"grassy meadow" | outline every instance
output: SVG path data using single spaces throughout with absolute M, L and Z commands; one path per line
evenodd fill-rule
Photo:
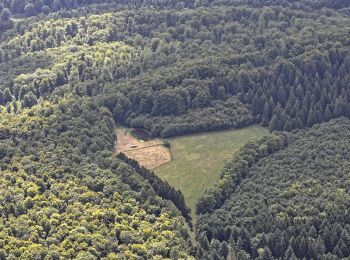
M 172 161 L 159 167 L 154 170 L 157 175 L 168 182 L 177 189 L 179 189 L 183 192 L 187 204 L 191 209 L 194 214 L 195 206 L 197 200 L 206 187 L 212 186 L 219 179 L 220 172 L 226 161 L 233 157 L 233 154 L 249 140 L 255 137 L 261 137 L 268 134 L 268 130 L 256 125 L 245 128 L 201 133 L 177 137 L 168 139 L 171 145 Z

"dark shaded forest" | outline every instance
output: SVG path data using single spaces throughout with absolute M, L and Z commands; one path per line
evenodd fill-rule
M 346 259 L 350 256 L 349 195 L 349 148 L 350 120 L 342 118 L 318 125 L 307 131 L 302 131 L 288 136 L 288 147 L 263 158 L 253 165 L 234 191 L 217 210 L 198 216 L 196 229 L 198 240 L 203 251 L 203 258 L 212 259 L 227 259 L 228 255 L 241 259 Z M 235 171 L 235 165 L 228 164 L 225 171 Z
M 2 81 L 0 103 L 7 106 L 9 111 L 18 109 L 20 104 L 24 107 L 30 107 L 40 99 L 56 99 L 69 92 L 77 96 L 93 96 L 109 109 L 116 121 L 131 126 L 147 128 L 153 135 L 166 137 L 193 132 L 243 126 L 257 121 L 273 130 L 290 130 L 307 127 L 340 116 L 348 116 L 349 39 L 348 16 L 345 9 L 337 10 L 342 6 L 332 7 L 328 2 L 306 1 L 302 6 L 300 1 L 294 1 L 295 6 L 288 4 L 276 4 L 272 1 L 262 5 L 247 1 L 247 5 L 226 6 L 226 3 L 211 3 L 209 8 L 202 6 L 181 10 L 165 8 L 159 11 L 144 7 L 112 13 L 105 12 L 94 15 L 87 9 L 79 8 L 67 13 L 55 13 L 55 18 L 47 17 L 29 24 L 19 19 L 14 28 L 6 32 L 0 45 L 0 57 Z M 92 6 L 92 11 L 99 8 Z

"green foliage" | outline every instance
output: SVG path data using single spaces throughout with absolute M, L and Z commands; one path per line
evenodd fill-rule
M 172 187 L 165 181 L 163 181 L 151 171 L 139 165 L 137 161 L 128 158 L 124 153 L 118 154 L 118 158 L 126 162 L 135 169 L 135 171 L 146 179 L 151 184 L 153 188 L 161 198 L 167 199 L 173 202 L 176 207 L 180 210 L 184 218 L 186 219 L 190 226 L 192 226 L 192 221 L 190 213 L 190 209 L 186 206 L 183 194 L 178 190 L 176 190 Z
M 58 258 L 94 259 L 131 258 L 142 257 L 147 259 L 155 257 L 165 258 L 170 256 L 172 247 L 177 247 L 179 256 L 186 258 L 193 254 L 190 229 L 178 210 L 168 201 L 159 197 L 145 176 L 115 157 L 112 152 L 112 145 L 114 141 L 114 124 L 111 113 L 105 108 L 99 108 L 94 102 L 65 100 L 56 105 L 45 102 L 39 105 L 35 105 L 29 110 L 24 108 L 20 115 L 11 114 L 1 107 L 0 116 L 0 236 L 1 254 L 10 258 L 31 259 Z M 158 179 L 158 186 L 163 183 Z M 159 243 L 163 244 L 160 252 Z
M 146 129 L 154 136 L 167 137 L 202 131 L 242 127 L 257 121 L 271 130 L 290 131 L 307 127 L 342 116 L 350 117 L 350 94 L 348 85 L 350 68 L 348 0 L 305 0 L 283 1 L 270 0 L 170 1 L 127 0 L 121 1 L 0 0 L 0 224 L 0 258 L 74 258 L 81 259 L 186 258 L 195 253 L 188 226 L 179 211 L 188 219 L 188 212 L 182 194 L 130 160 L 114 158 L 112 152 L 114 139 L 113 126 L 115 122 Z M 336 180 L 331 173 L 343 172 L 347 141 L 342 143 L 334 136 L 316 127 L 309 132 L 324 137 L 326 150 L 314 146 L 320 142 L 304 133 L 290 135 L 291 146 L 271 156 L 285 146 L 284 136 L 275 135 L 248 144 L 223 170 L 221 180 L 200 199 L 197 208 L 199 215 L 198 230 L 201 247 L 196 257 L 239 259 L 349 258 L 349 249 L 346 187 Z M 267 177 L 294 163 L 284 157 L 295 158 L 303 154 L 302 160 L 295 160 L 303 167 L 282 176 L 281 186 L 276 190 L 268 185 Z M 341 121 L 336 121 L 335 131 L 346 139 L 347 129 Z M 318 154 L 310 155 L 307 151 L 316 151 L 324 156 L 318 165 L 313 163 Z M 297 176 L 297 172 L 303 173 L 301 180 L 292 182 L 285 176 Z M 250 175 L 258 176 L 261 185 L 256 185 Z M 261 198 L 260 193 L 272 199 L 273 205 Z M 324 150 L 337 152 L 330 160 Z M 335 181 L 328 188 L 325 179 Z M 316 170 L 326 175 L 324 179 L 317 175 Z M 347 182 L 344 174 L 337 179 Z M 295 142 L 305 149 L 295 148 Z M 309 197 L 318 203 L 315 207 Z
M 259 121 L 272 130 L 289 130 L 305 127 L 343 115 L 347 116 L 348 91 L 344 82 L 348 74 L 347 17 L 341 15 L 341 11 L 329 10 L 326 16 L 318 10 L 321 6 L 344 7 L 325 2 L 317 6 L 312 0 L 303 3 L 311 8 L 311 12 L 302 11 L 295 7 L 291 9 L 288 3 L 273 4 L 269 2 L 259 5 L 250 2 L 247 7 L 224 6 L 229 3 L 211 3 L 211 8 L 197 8 L 199 3 L 184 3 L 185 6 L 197 6 L 193 9 L 181 10 L 126 10 L 116 13 L 104 12 L 102 6 L 99 14 L 81 16 L 82 10 L 68 13 L 70 18 L 38 20 L 32 24 L 18 22 L 16 26 L 17 33 L 4 38 L 0 45 L 3 63 L 11 62 L 15 58 L 22 60 L 39 53 L 54 63 L 50 68 L 38 69 L 31 73 L 15 74 L 14 84 L 6 81 L 2 89 L 9 88 L 16 100 L 22 101 L 19 91 L 24 86 L 39 98 L 48 98 L 48 94 L 54 92 L 54 96 L 62 96 L 68 91 L 80 96 L 99 96 L 99 101 L 108 107 L 117 121 L 128 125 L 146 128 L 155 135 L 169 136 L 214 129 L 246 125 L 254 121 Z M 32 3 L 21 6 L 21 0 L 16 0 L 12 5 L 20 11 Z M 38 13 L 41 7 L 33 5 Z
M 220 179 L 220 172 L 227 161 L 231 159 L 233 154 L 246 144 L 251 138 L 259 138 L 268 134 L 268 130 L 258 126 L 253 126 L 240 129 L 217 131 L 196 134 L 176 137 L 168 139 L 171 145 L 170 149 L 173 160 L 155 169 L 155 173 L 161 178 L 167 181 L 174 187 L 181 190 L 184 195 L 186 204 L 191 209 L 193 218 L 195 218 L 195 205 L 207 187 L 214 186 L 216 182 Z
M 318 9 L 322 6 L 336 6 L 324 3 L 318 6 L 312 1 L 302 3 L 311 8 L 309 13 L 287 3 L 249 3 L 244 7 L 212 2 L 210 8 L 198 8 L 179 10 L 160 10 L 144 9 L 122 10 L 116 13 L 110 12 L 113 6 L 92 9 L 90 13 L 83 9 L 67 13 L 63 19 L 38 19 L 31 24 L 17 22 L 16 33 L 11 33 L 0 42 L 0 57 L 5 66 L 13 60 L 21 61 L 40 54 L 54 63 L 49 67 L 41 68 L 28 73 L 17 68 L 12 77 L 8 77 L 2 89 L 9 88 L 16 100 L 20 100 L 19 91 L 23 85 L 39 98 L 59 97 L 70 91 L 78 96 L 97 96 L 100 103 L 108 107 L 116 121 L 129 125 L 146 128 L 155 135 L 169 136 L 214 129 L 243 126 L 257 121 L 273 130 L 289 130 L 305 127 L 340 116 L 348 116 L 348 90 L 345 83 L 348 76 L 349 55 L 347 33 L 348 18 L 339 10 L 327 10 L 326 15 Z
M 301 131 L 288 135 L 288 147 L 265 157 L 251 167 L 243 180 L 222 206 L 214 212 L 205 214 L 198 217 L 196 229 L 198 238 L 205 235 L 211 244 L 216 240 L 228 242 L 235 252 L 243 252 L 251 258 L 266 259 L 337 259 L 348 258 L 350 254 L 349 247 L 349 210 L 350 196 L 348 186 L 350 179 L 349 170 L 350 123 L 348 119 L 342 118 L 318 125 L 307 131 Z
M 205 191 L 203 195 L 199 199 L 196 205 L 196 213 L 199 215 L 212 212 L 216 209 L 221 207 L 230 196 L 234 193 L 241 183 L 246 177 L 251 167 L 261 159 L 270 154 L 282 149 L 286 146 L 287 142 L 286 136 L 282 135 L 270 135 L 257 140 L 249 141 L 242 149 L 237 152 L 232 160 L 226 164 L 221 174 L 221 178 L 215 186 Z
M 207 131 L 217 130 L 229 128 L 239 128 L 253 122 L 254 120 L 248 108 L 235 98 L 231 98 L 225 101 L 212 101 L 210 106 L 202 109 L 192 109 L 181 115 L 177 116 L 163 116 L 151 117 L 148 115 L 142 115 L 135 118 L 130 121 L 130 125 L 133 127 L 141 127 L 149 129 L 153 136 L 160 136 L 164 138 L 186 134 Z

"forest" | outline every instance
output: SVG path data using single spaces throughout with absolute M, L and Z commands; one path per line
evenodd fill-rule
M 345 118 L 340 118 L 314 127 L 309 131 L 304 130 L 288 135 L 288 147 L 263 158 L 253 165 L 241 180 L 239 185 L 215 211 L 202 211 L 197 221 L 196 233 L 204 259 L 235 259 L 274 259 L 348 259 L 350 255 L 350 241 L 349 208 L 350 202 L 349 185 L 350 179 L 349 170 L 349 150 L 350 120 Z M 228 171 L 236 175 L 236 158 L 232 163 L 228 164 L 224 174 Z
M 115 1 L 110 0 L 0 0 L 0 259 L 287 259 L 346 259 L 350 257 L 349 181 L 348 160 L 350 125 L 350 2 L 345 0 L 171 0 L 164 1 L 132 0 Z M 192 219 L 183 194 L 149 170 L 122 154 L 114 155 L 115 129 L 117 125 L 148 130 L 153 137 L 165 138 L 193 133 L 248 126 L 258 123 L 271 131 L 271 135 L 249 142 L 231 157 L 222 170 L 220 180 L 202 194 L 196 205 L 196 219 Z
M 169 187 L 160 181 L 151 184 L 145 177 L 129 165 L 116 158 L 111 150 L 114 138 L 114 124 L 111 113 L 105 108 L 101 109 L 90 100 L 75 102 L 71 98 L 54 105 L 47 102 L 26 110 L 20 115 L 8 114 L 5 110 L 1 110 L 0 133 L 1 178 L 0 201 L 0 259 L 114 259 L 142 257 L 146 259 L 152 257 L 160 259 L 167 257 L 176 258 L 185 258 L 191 255 L 194 249 L 194 239 L 189 227 L 180 212 L 168 198 L 158 191 Z M 178 196 L 174 191 L 172 197 Z
M 5 32 L 0 47 L 0 74 L 3 79 L 1 85 L 0 102 L 10 110 L 15 110 L 19 107 L 29 107 L 41 99 L 55 100 L 68 92 L 80 96 L 92 96 L 111 111 L 115 120 L 129 126 L 147 128 L 153 135 L 166 137 L 193 132 L 243 126 L 258 122 L 272 130 L 290 130 L 307 127 L 340 116 L 349 116 L 347 80 L 349 72 L 348 18 L 346 11 L 326 8 L 300 10 L 273 4 L 260 7 L 242 6 L 233 7 L 214 3 L 209 9 L 204 7 L 156 11 L 151 8 L 140 8 L 116 12 L 107 11 L 100 14 L 90 14 L 91 10 L 79 8 L 71 12 L 59 12 L 54 15 L 63 18 L 42 18 L 29 24 L 19 19 L 14 28 Z

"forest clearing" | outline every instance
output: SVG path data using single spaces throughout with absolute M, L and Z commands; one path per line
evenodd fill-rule
M 155 169 L 155 173 L 161 178 L 177 189 L 180 189 L 184 195 L 187 206 L 191 209 L 193 217 L 196 202 L 206 188 L 212 186 L 219 178 L 220 172 L 225 163 L 229 160 L 236 151 L 253 138 L 258 138 L 268 134 L 268 129 L 258 126 L 250 126 L 250 127 L 201 133 L 171 138 L 167 139 L 171 143 L 170 150 L 174 160 Z
M 62 0 L 0 0 L 0 259 L 168 259 L 213 260 L 350 259 L 350 0 L 221 0 L 217 1 L 109 0 L 70 1 Z
M 212 186 L 219 178 L 221 169 L 237 150 L 253 138 L 259 138 L 268 134 L 268 129 L 258 126 L 252 126 L 240 129 L 233 129 L 200 133 L 171 138 L 166 139 L 170 144 L 170 149 L 166 148 L 162 139 L 151 139 L 144 141 L 137 138 L 131 133 L 135 130 L 124 128 L 116 128 L 117 139 L 115 149 L 117 154 L 121 152 L 125 154 L 129 157 L 139 162 L 139 164 L 149 169 L 154 170 L 158 176 L 176 188 L 181 190 L 184 195 L 187 205 L 194 214 L 195 204 L 205 189 Z
M 139 162 L 139 164 L 149 169 L 153 169 L 171 161 L 172 160 L 171 155 L 169 149 L 164 146 L 162 140 L 158 139 L 154 139 L 147 141 L 140 140 L 132 135 L 130 129 L 123 128 L 116 129 L 117 140 L 115 144 L 115 148 L 116 154 L 121 152 L 125 154 L 130 158 L 134 159 Z

